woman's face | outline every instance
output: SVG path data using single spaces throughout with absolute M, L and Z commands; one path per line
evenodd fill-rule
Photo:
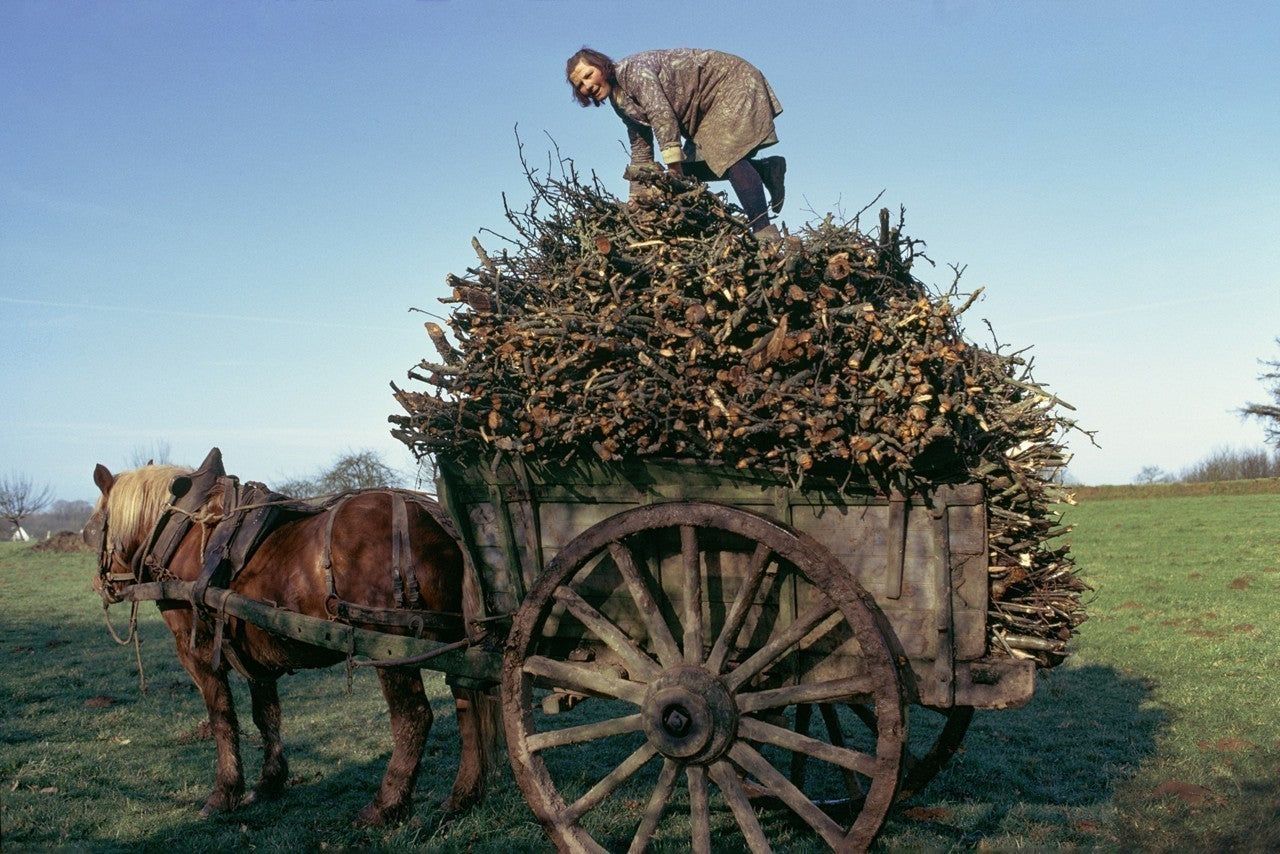
M 611 92 L 611 88 L 607 79 L 596 67 L 584 61 L 580 61 L 570 75 L 570 82 L 576 91 L 598 103 L 608 98 Z

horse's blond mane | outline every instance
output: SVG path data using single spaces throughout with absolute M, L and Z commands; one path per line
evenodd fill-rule
M 170 498 L 170 484 L 175 476 L 191 473 L 191 468 L 174 465 L 149 465 L 117 474 L 107 497 L 108 531 L 113 544 L 126 551 L 138 548 L 156 522 L 163 507 Z

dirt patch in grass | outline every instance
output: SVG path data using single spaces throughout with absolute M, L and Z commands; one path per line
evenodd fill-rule
M 1227 585 L 1228 589 L 1233 589 L 1240 590 L 1249 589 L 1251 585 L 1248 579 L 1244 577 L 1238 577 Z
M 117 699 L 109 695 L 96 695 L 84 701 L 85 706 L 91 708 L 109 708 L 117 702 Z
M 79 553 L 91 553 L 92 549 L 86 544 L 78 533 L 69 531 L 61 531 L 44 540 L 37 543 L 31 547 L 32 551 L 64 554 Z
M 210 722 L 206 719 L 198 724 L 195 728 L 178 734 L 177 739 L 178 743 L 188 743 L 208 740 L 213 738 L 212 728 Z
M 1218 752 L 1229 753 L 1238 752 L 1242 750 L 1255 747 L 1253 743 L 1243 739 L 1235 737 L 1226 737 L 1213 742 L 1205 741 L 1201 741 L 1197 742 L 1197 746 L 1201 751 L 1213 750 Z
M 1224 800 L 1221 796 L 1209 789 L 1192 783 L 1171 779 L 1162 783 L 1150 793 L 1153 798 L 1162 798 L 1173 797 L 1189 805 L 1198 806 L 1213 804 L 1221 804 Z

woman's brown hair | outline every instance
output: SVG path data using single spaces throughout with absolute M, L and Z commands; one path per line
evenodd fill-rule
M 566 78 L 569 82 L 574 99 L 583 107 L 593 105 L 598 106 L 603 102 L 591 98 L 579 92 L 572 82 L 571 75 L 580 63 L 585 63 L 593 67 L 604 76 L 611 87 L 616 86 L 616 70 L 614 62 L 607 56 L 590 48 L 584 47 L 568 58 L 565 72 Z

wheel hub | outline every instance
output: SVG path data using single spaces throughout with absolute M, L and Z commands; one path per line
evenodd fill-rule
M 708 763 L 722 755 L 732 743 L 736 735 L 738 712 L 732 697 L 721 681 L 704 669 L 689 665 L 669 669 L 651 684 L 642 707 L 644 730 L 651 744 L 666 757 L 692 763 Z

